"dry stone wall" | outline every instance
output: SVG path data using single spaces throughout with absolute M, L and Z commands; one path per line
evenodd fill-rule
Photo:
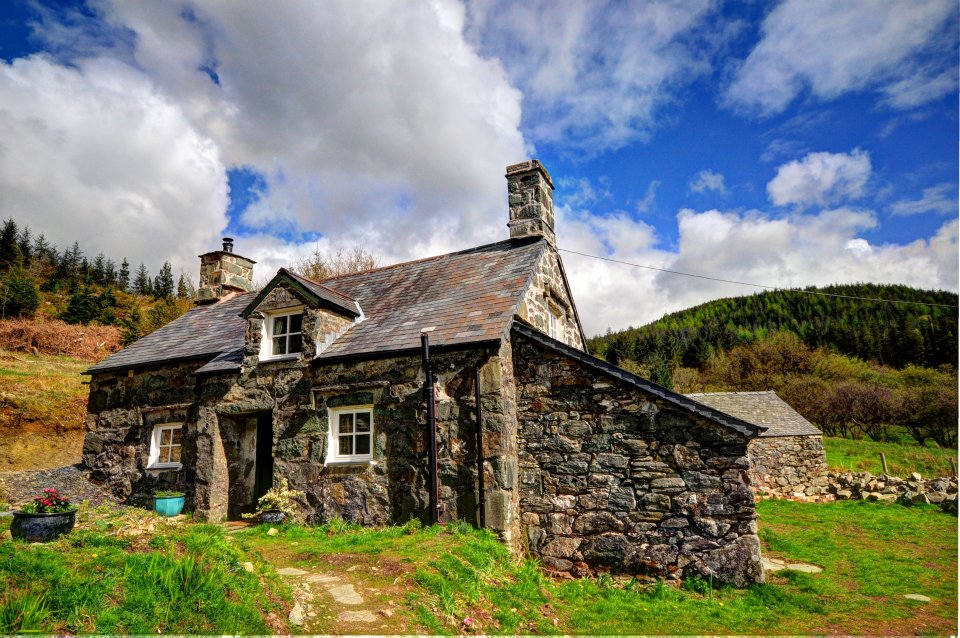
M 958 484 L 957 477 L 942 477 L 926 479 L 916 472 L 907 478 L 884 475 L 874 475 L 868 472 L 830 472 L 824 473 L 826 485 L 825 493 L 827 497 L 840 500 L 853 499 L 884 502 L 896 502 L 904 505 L 925 504 L 933 503 L 940 506 L 945 512 L 957 515 Z
M 549 569 L 581 575 L 595 569 L 678 578 L 692 574 L 711 574 L 717 579 L 740 586 L 763 580 L 754 499 L 748 484 L 747 438 L 733 430 L 680 410 L 634 386 L 514 333 L 514 360 L 518 391 L 517 404 L 520 472 L 520 511 L 530 553 L 540 558 Z
M 752 486 L 758 495 L 803 500 L 816 500 L 827 492 L 826 463 L 822 436 L 807 436 L 759 437 L 749 442 L 748 451 L 752 465 L 751 474 Z

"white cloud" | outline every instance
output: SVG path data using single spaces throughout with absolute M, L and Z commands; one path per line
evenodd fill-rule
M 556 143 L 591 154 L 624 146 L 631 141 L 642 140 L 667 117 L 662 108 L 673 100 L 673 93 L 710 70 L 708 58 L 725 36 L 723 22 L 713 13 L 714 3 L 707 0 L 628 2 L 582 2 L 578 0 L 517 2 L 510 0 L 472 0 L 468 3 L 470 23 L 468 35 L 487 53 L 501 57 L 514 83 L 524 91 L 524 128 L 534 141 Z M 713 42 L 704 37 L 694 43 L 707 19 L 712 20 Z
M 903 200 L 895 202 L 890 206 L 891 214 L 898 216 L 916 215 L 930 212 L 945 215 L 956 215 L 958 210 L 957 184 L 947 182 L 923 189 L 921 198 L 914 200 Z
M 876 215 L 870 210 L 839 208 L 808 214 L 796 214 L 783 218 L 762 211 L 734 212 L 681 210 L 677 216 L 679 238 L 675 247 L 663 248 L 654 228 L 621 214 L 603 218 L 564 209 L 558 217 L 559 247 L 615 260 L 714 278 L 706 279 L 662 272 L 562 252 L 587 335 L 599 334 L 609 327 L 616 329 L 642 325 L 669 313 L 718 298 L 751 294 L 763 289 L 718 281 L 722 279 L 778 287 L 798 287 L 858 282 L 899 283 L 920 287 L 958 290 L 957 238 L 958 221 L 946 222 L 933 237 L 901 245 L 869 242 L 863 235 L 877 227 Z
M 951 0 L 914 0 L 908 3 L 897 0 L 786 0 L 770 12 L 762 24 L 762 38 L 738 70 L 724 96 L 726 105 L 762 115 L 780 113 L 806 88 L 819 99 L 830 100 L 846 92 L 877 88 L 884 93 L 884 102 L 896 108 L 911 108 L 946 95 L 956 87 L 956 3 Z M 932 58 L 934 63 L 924 62 L 923 55 Z
M 267 185 L 260 201 L 251 206 L 241 221 L 263 232 L 320 233 L 351 245 L 358 244 L 390 261 L 421 256 L 504 238 L 506 218 L 504 167 L 526 157 L 529 150 L 519 130 L 521 97 L 497 61 L 484 59 L 463 39 L 465 11 L 461 4 L 446 0 L 397 6 L 349 0 L 319 4 L 212 2 L 104 2 L 97 5 L 113 32 L 127 30 L 135 35 L 112 48 L 99 40 L 75 45 L 80 62 L 93 56 L 132 59 L 163 95 L 180 105 L 193 127 L 214 142 L 225 166 L 247 166 L 265 175 Z M 59 25 L 57 42 L 69 42 Z M 71 63 L 68 48 L 58 54 Z M 215 72 L 220 84 L 213 82 L 208 71 Z
M 115 61 L 91 60 L 69 69 L 41 56 L 0 64 L 0 219 L 10 216 L 63 248 L 78 240 L 82 249 L 91 255 L 101 251 L 118 262 L 125 255 L 135 264 L 142 260 L 155 273 L 163 261 L 171 260 L 175 271 L 185 267 L 189 273 L 196 269 L 196 254 L 212 246 L 226 222 L 226 173 L 217 145 L 193 127 L 180 108 L 161 93 L 142 73 Z
M 851 153 L 832 153 L 824 152 L 810 153 L 800 160 L 795 160 L 780 166 L 775 177 L 767 185 L 767 193 L 773 203 L 778 206 L 793 204 L 804 206 L 814 204 L 825 205 L 841 201 L 856 199 L 862 196 L 872 171 L 869 152 L 855 148 Z
M 711 192 L 715 192 L 722 195 L 726 193 L 724 174 L 707 169 L 699 171 L 691 180 L 688 187 L 690 191 L 700 194 Z

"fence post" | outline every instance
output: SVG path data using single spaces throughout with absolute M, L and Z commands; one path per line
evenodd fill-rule
M 885 454 L 882 452 L 880 452 L 880 458 L 882 466 L 883 473 L 885 474 L 889 474 Z

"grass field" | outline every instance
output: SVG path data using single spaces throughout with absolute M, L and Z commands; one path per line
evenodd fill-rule
M 422 529 L 418 525 L 373 529 L 335 523 L 319 527 L 281 526 L 273 537 L 263 525 L 227 536 L 219 525 L 172 524 L 145 513 L 84 515 L 83 529 L 46 546 L 0 540 L 0 633 L 35 631 L 47 633 L 168 633 L 241 634 L 284 633 L 291 602 L 291 592 L 272 570 L 287 566 L 333 575 L 360 591 L 375 610 L 396 610 L 378 619 L 375 633 L 608 634 L 955 634 L 957 630 L 957 520 L 932 507 L 915 508 L 854 501 L 820 504 L 765 500 L 758 505 L 764 554 L 822 566 L 820 575 L 786 571 L 768 576 L 768 583 L 737 591 L 693 578 L 682 588 L 605 575 L 581 580 L 551 580 L 531 561 L 515 562 L 493 535 L 462 524 Z M 298 631 L 306 633 L 362 633 L 342 619 L 335 602 L 318 595 L 316 617 Z M 905 593 L 931 597 L 929 604 L 905 599 Z M 241 567 L 248 560 L 255 566 L 252 573 Z
M 957 459 L 957 451 L 934 446 L 924 447 L 911 443 L 884 443 L 865 440 L 854 440 L 824 436 L 824 446 L 826 451 L 828 467 L 840 471 L 866 471 L 875 474 L 883 473 L 880 458 L 880 452 L 885 454 L 890 475 L 905 477 L 915 471 L 926 477 L 948 476 L 951 470 L 950 459 Z
M 0 472 L 54 467 L 75 463 L 80 459 L 86 411 L 87 390 L 82 373 L 91 363 L 67 357 L 54 355 L 38 355 L 0 350 Z

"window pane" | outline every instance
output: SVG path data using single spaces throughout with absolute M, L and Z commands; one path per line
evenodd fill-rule
M 289 337 L 289 342 L 288 353 L 299 353 L 302 349 L 302 337 L 300 334 L 296 334 Z
M 303 314 L 297 314 L 289 316 L 289 332 L 293 333 L 297 332 L 301 332 L 302 328 L 302 322 Z
M 274 318 L 273 325 L 273 335 L 284 334 L 287 332 L 286 325 L 287 327 L 287 318 L 288 317 L 284 316 Z
M 169 462 L 179 462 L 181 455 L 181 448 L 178 444 L 177 446 L 170 447 Z
M 353 437 L 348 435 L 349 436 L 339 436 L 339 450 L 338 454 L 342 456 L 345 455 L 349 455 L 353 454 L 352 444 L 353 442 Z
M 286 337 L 279 337 L 273 339 L 273 355 L 281 355 L 286 354 Z
M 171 441 L 172 430 L 168 429 L 162 429 L 160 432 L 160 445 L 163 446 L 169 445 Z
M 355 454 L 360 455 L 366 455 L 370 454 L 370 434 L 358 435 L 355 438 Z
M 370 432 L 370 413 L 356 413 L 356 432 Z
M 181 442 L 182 432 L 182 428 L 171 429 L 172 435 L 172 440 L 173 444 L 179 445 Z
M 353 415 L 348 413 L 346 414 L 341 414 L 339 418 L 339 432 L 343 434 L 353 432 Z

